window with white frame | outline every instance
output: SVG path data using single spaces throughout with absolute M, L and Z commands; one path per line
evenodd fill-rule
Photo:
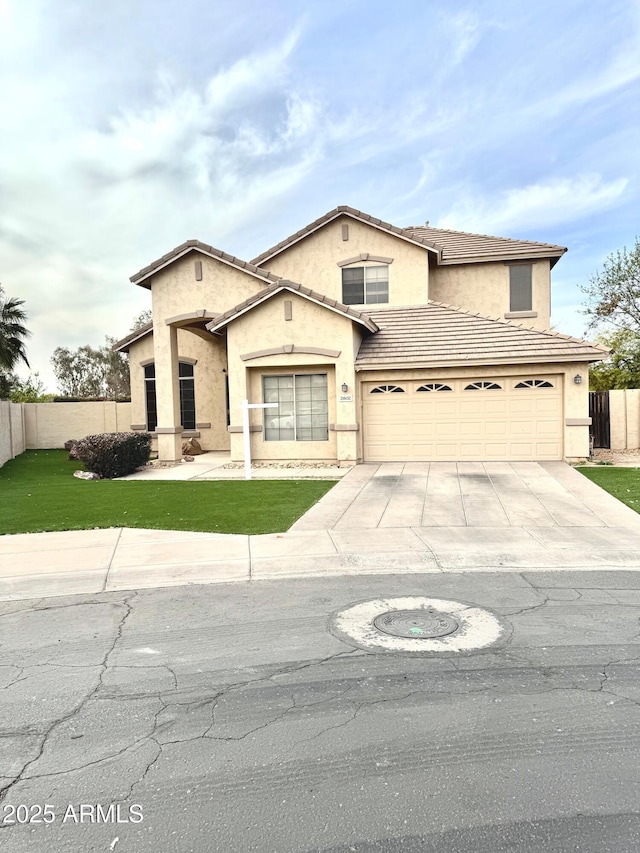
M 388 266 L 364 266 L 342 268 L 342 302 L 347 305 L 364 304 L 389 303 L 389 279 Z
M 268 403 L 278 403 L 278 408 L 264 409 L 264 441 L 328 441 L 328 391 L 327 374 L 295 374 L 286 375 L 263 376 L 263 402 Z

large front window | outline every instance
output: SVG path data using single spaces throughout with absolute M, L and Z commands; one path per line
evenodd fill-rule
M 194 365 L 184 362 L 179 362 L 180 411 L 181 423 L 184 430 L 196 430 L 194 379 Z M 147 431 L 154 432 L 158 424 L 155 368 L 155 363 L 144 366 L 145 384 L 145 394 L 147 417 Z
M 342 269 L 342 302 L 347 305 L 362 304 L 389 303 L 388 266 L 367 266 L 365 267 L 351 267 Z
M 299 374 L 291 375 L 263 376 L 263 399 L 265 403 L 277 403 L 279 407 L 264 409 L 264 440 L 269 441 L 328 441 L 328 387 L 326 374 Z

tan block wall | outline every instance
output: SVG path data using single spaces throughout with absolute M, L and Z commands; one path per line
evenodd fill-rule
M 54 403 L 23 403 L 25 421 L 26 445 L 27 449 L 40 449 L 61 448 L 68 439 L 81 439 L 87 435 L 108 432 L 129 431 L 131 422 L 131 403 L 101 402 Z
M 589 424 L 570 426 L 566 423 L 567 419 L 588 419 L 588 370 L 585 364 L 548 364 L 542 363 L 522 366 L 506 366 L 386 371 L 363 371 L 358 373 L 359 383 L 374 381 L 398 381 L 404 379 L 426 381 L 441 381 L 449 378 L 484 379 L 493 377 L 516 376 L 524 378 L 534 378 L 544 375 L 559 375 L 563 384 L 564 422 L 564 458 L 570 461 L 589 457 Z M 362 392 L 359 384 L 358 421 L 362 424 Z M 358 444 L 359 460 L 363 456 L 361 430 Z M 573 382 L 576 374 L 582 375 L 582 383 L 577 385 Z
M 389 304 L 394 305 L 424 304 L 429 297 L 429 251 L 366 224 L 357 222 L 347 217 L 340 217 L 306 238 L 265 263 L 265 267 L 275 274 L 299 283 L 338 301 L 342 301 L 342 282 L 341 269 L 336 263 L 367 253 L 394 259 L 389 266 Z M 348 224 L 349 238 L 346 242 L 342 240 L 342 224 Z M 380 265 L 380 262 L 370 262 L 370 265 Z
M 510 309 L 509 266 L 503 263 L 480 263 L 437 267 L 431 270 L 429 289 L 430 299 L 458 307 L 496 319 L 503 319 Z M 548 260 L 532 262 L 532 309 L 539 315 L 535 318 L 510 319 L 510 322 L 521 323 L 526 326 L 542 330 L 548 329 L 550 325 L 550 267 Z
M 609 392 L 610 428 L 610 440 L 611 450 L 640 449 L 640 389 L 626 389 L 624 390 L 613 390 Z
M 211 428 L 199 428 L 200 436 L 199 440 L 204 450 L 229 450 L 229 437 L 226 418 L 226 391 L 225 387 L 226 353 L 224 340 L 211 335 L 211 341 L 206 341 L 188 330 L 178 329 L 178 356 L 197 360 L 194 370 L 194 380 L 196 411 L 196 423 L 211 423 Z M 129 354 L 131 385 L 131 424 L 137 425 L 146 424 L 146 406 L 144 382 L 144 368 L 141 363 L 154 358 L 153 334 L 132 345 Z M 153 444 L 156 448 L 156 439 Z
M 356 424 L 356 399 L 354 363 L 361 336 L 353 331 L 351 320 L 294 294 L 284 292 L 273 297 L 257 309 L 233 322 L 229 327 L 227 339 L 229 368 L 231 424 L 236 428 L 242 425 L 240 404 L 245 397 L 251 402 L 262 402 L 262 375 L 323 372 L 328 374 L 329 424 Z M 253 460 L 277 460 L 357 461 L 357 432 L 330 430 L 328 441 L 318 442 L 266 442 L 260 432 L 252 432 L 251 451 Z M 241 356 L 265 349 L 284 346 L 324 348 L 341 352 L 337 357 L 323 355 L 298 353 L 267 355 L 243 361 Z M 243 460 L 243 433 L 232 432 L 231 437 L 232 458 L 237 461 Z M 249 423 L 256 427 L 263 427 L 263 410 L 251 410 Z M 340 388 L 345 382 L 353 398 L 351 402 L 340 402 Z M 290 300 L 292 304 L 292 320 L 284 320 L 284 302 Z
M 23 408 L 23 404 L 6 401 L 0 401 L 0 468 L 4 463 L 22 453 L 26 448 Z

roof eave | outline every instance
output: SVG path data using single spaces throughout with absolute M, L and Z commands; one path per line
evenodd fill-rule
M 132 333 L 131 333 L 124 338 L 114 343 L 111 348 L 113 352 L 128 352 L 130 346 L 153 332 L 153 324 L 150 323 Z
M 259 298 L 253 301 L 222 320 L 214 320 L 206 325 L 207 330 L 214 334 L 221 334 L 224 328 L 229 324 L 279 293 L 286 291 L 304 298 L 322 307 L 347 318 L 357 323 L 373 333 L 379 330 L 378 325 L 368 317 L 351 311 L 347 306 L 332 305 L 320 299 L 316 299 L 312 294 L 306 293 L 296 287 L 292 287 L 283 282 L 272 287 Z
M 566 248 L 558 251 L 535 251 L 537 250 L 518 253 L 496 253 L 489 255 L 481 255 L 458 257 L 447 257 L 442 259 L 439 263 L 440 266 L 479 263 L 501 262 L 549 259 L 551 268 L 553 268 L 559 259 L 567 252 Z
M 380 360 L 374 362 L 356 361 L 355 366 L 356 372 L 367 370 L 388 369 L 437 369 L 475 366 L 488 366 L 510 364 L 526 365 L 543 363 L 547 364 L 558 363 L 594 362 L 602 360 L 606 355 L 571 354 L 573 355 L 538 355 L 531 355 L 520 357 L 484 357 L 464 359 L 407 361 L 401 362 L 396 359 Z
M 207 251 L 214 247 L 208 247 L 196 240 L 189 240 L 166 255 L 141 270 L 129 278 L 131 282 L 140 286 L 150 289 L 151 285 L 150 279 L 156 274 L 192 252 L 197 252 L 248 274 L 260 280 L 270 283 L 279 280 L 278 276 L 266 270 L 262 270 L 253 264 L 234 257 L 223 252 Z

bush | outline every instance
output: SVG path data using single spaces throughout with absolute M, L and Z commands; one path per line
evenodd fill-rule
M 53 396 L 50 402 L 63 403 L 86 402 L 105 402 L 109 398 L 103 397 L 88 397 L 66 396 Z M 131 397 L 117 397 L 109 399 L 110 402 L 123 403 L 131 402 Z
M 149 433 L 122 432 L 120 433 L 107 433 L 87 436 L 80 441 L 77 446 L 77 456 L 85 465 L 88 470 L 98 474 L 102 478 L 111 479 L 128 475 L 145 464 L 149 460 L 151 445 L 151 437 Z

